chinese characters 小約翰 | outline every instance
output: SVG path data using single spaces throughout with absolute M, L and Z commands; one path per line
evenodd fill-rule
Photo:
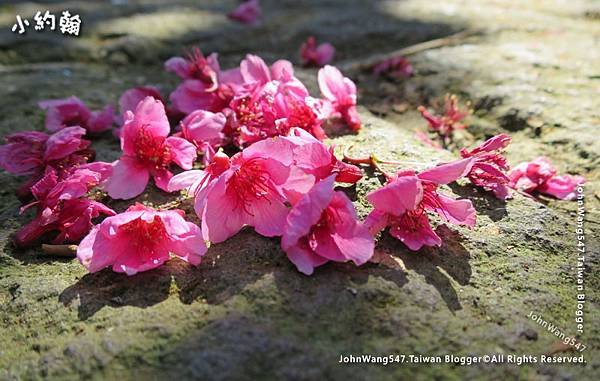
M 68 10 L 62 11 L 62 12 L 58 22 L 58 28 L 63 35 L 79 36 L 81 24 L 81 19 L 79 14 L 72 15 Z M 48 30 L 53 31 L 57 29 L 56 16 L 47 9 L 44 13 L 37 11 L 33 18 L 35 22 L 34 28 L 36 32 Z M 12 32 L 22 35 L 26 34 L 30 24 L 29 20 L 20 16 L 22 15 L 16 15 L 16 22 L 12 27 Z

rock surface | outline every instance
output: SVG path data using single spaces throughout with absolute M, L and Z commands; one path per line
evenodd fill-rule
M 390 160 L 409 160 L 430 164 L 453 158 L 453 153 L 425 148 L 413 135 L 426 126 L 414 110 L 420 103 L 434 103 L 450 91 L 472 101 L 475 109 L 468 131 L 459 137 L 462 144 L 471 145 L 499 132 L 509 132 L 514 139 L 507 156 L 512 164 L 546 154 L 562 172 L 586 175 L 587 240 L 585 333 L 577 338 L 586 346 L 586 366 L 530 365 L 338 365 L 340 354 L 402 354 L 443 355 L 564 353 L 557 338 L 528 317 L 531 311 L 570 335 L 575 335 L 576 283 L 575 203 L 544 199 L 540 202 L 517 195 L 505 204 L 465 183 L 444 190 L 473 200 L 479 216 L 475 230 L 438 227 L 445 245 L 413 253 L 385 234 L 378 240 L 377 262 L 358 268 L 351 265 L 327 264 L 308 277 L 298 274 L 280 249 L 278 240 L 260 237 L 249 228 L 224 243 L 211 247 L 202 265 L 197 269 L 175 259 L 163 267 L 131 278 L 105 271 L 90 276 L 77 261 L 42 256 L 39 249 L 17 251 L 10 242 L 10 235 L 31 216 L 18 214 L 19 204 L 13 193 L 21 180 L 2 172 L 0 282 L 0 379 L 293 379 L 471 379 L 592 380 L 600 371 L 600 316 L 598 312 L 599 193 L 600 69 L 598 7 L 593 1 L 530 1 L 517 4 L 508 0 L 426 2 L 422 1 L 263 1 L 263 25 L 250 28 L 229 22 L 223 15 L 236 4 L 232 1 L 132 1 L 7 5 L 0 6 L 0 134 L 43 127 L 43 114 L 35 105 L 41 99 L 77 95 L 94 107 L 116 101 L 123 90 L 136 85 L 156 85 L 167 95 L 177 80 L 162 70 L 163 60 L 194 44 L 220 53 L 223 66 L 235 65 L 249 51 L 271 60 L 285 57 L 297 62 L 297 48 L 308 34 L 333 43 L 338 49 L 337 62 L 348 66 L 374 55 L 467 29 L 478 32 L 456 45 L 423 51 L 410 57 L 417 74 L 409 80 L 382 80 L 357 70 L 346 72 L 358 82 L 364 127 L 359 134 L 335 137 L 329 142 L 341 147 L 353 144 L 356 155 L 371 153 Z M 25 37 L 9 33 L 17 13 L 27 17 L 48 8 L 57 13 L 65 9 L 82 14 L 82 37 L 72 38 L 57 33 L 29 31 Z M 369 212 L 364 196 L 382 181 L 372 175 L 348 190 L 362 216 Z M 118 143 L 108 134 L 93 142 L 101 161 L 118 157 Z M 160 205 L 170 198 L 151 188 L 138 200 Z M 316 95 L 315 70 L 297 70 Z M 122 211 L 127 204 L 113 201 L 110 206 Z

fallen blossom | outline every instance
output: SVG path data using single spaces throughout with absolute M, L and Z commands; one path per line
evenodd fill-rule
M 430 130 L 437 133 L 446 142 L 452 138 L 454 131 L 467 128 L 467 126 L 461 121 L 470 114 L 470 110 L 461 110 L 458 105 L 458 98 L 454 95 L 445 95 L 444 114 L 440 117 L 429 112 L 425 107 L 421 106 L 418 109 L 424 119 L 428 122 Z
M 187 140 L 177 137 L 168 137 L 170 129 L 163 104 L 159 101 L 151 97 L 147 97 L 136 106 L 135 112 L 127 111 L 121 135 L 121 148 L 123 153 L 119 160 L 113 162 L 113 172 L 104 187 L 110 197 L 117 199 L 129 199 L 141 194 L 144 190 L 151 175 L 157 187 L 166 191 L 168 182 L 172 176 L 169 167 L 174 163 L 184 169 L 190 169 L 196 157 L 196 148 Z
M 195 145 L 202 153 L 213 152 L 226 143 L 226 137 L 223 131 L 227 120 L 224 114 L 201 110 L 196 110 L 188 115 L 180 122 L 181 130 L 181 136 Z
M 167 71 L 173 72 L 183 79 L 182 83 L 171 93 L 169 97 L 173 105 L 174 111 L 187 114 L 199 109 L 218 112 L 227 106 L 234 94 L 234 88 L 241 84 L 242 80 L 239 68 L 221 71 L 217 53 L 212 53 L 206 58 L 199 49 L 194 47 L 187 58 L 179 57 L 172 57 L 164 63 Z
M 53 231 L 58 231 L 58 235 L 54 238 L 53 243 L 76 242 L 89 232 L 92 225 L 92 219 L 97 217 L 101 214 L 108 215 L 114 215 L 113 210 L 98 202 L 84 197 L 90 189 L 100 184 L 105 178 L 104 168 L 96 167 L 100 172 L 93 171 L 94 167 L 77 168 L 61 181 L 53 169 L 48 170 L 44 176 L 35 184 L 31 188 L 35 201 L 23 207 L 22 211 L 34 206 L 39 210 L 36 217 L 17 232 L 14 240 L 19 247 L 27 246 L 38 240 L 44 234 Z
M 245 0 L 234 10 L 230 12 L 227 16 L 231 19 L 237 21 L 241 23 L 248 24 L 252 25 L 257 23 L 259 18 L 261 15 L 261 10 L 260 5 L 258 0 Z
M 288 211 L 283 194 L 280 187 L 287 179 L 291 162 L 291 153 L 279 152 L 272 152 L 267 156 L 264 151 L 243 152 L 234 156 L 231 161 L 231 167 L 221 174 L 206 193 L 206 201 L 201 215 L 202 223 L 202 229 L 205 239 L 214 242 L 221 242 L 235 234 L 245 225 L 252 226 L 259 234 L 269 237 L 278 236 L 282 234 L 283 225 Z M 260 141 L 254 145 L 262 145 Z
M 414 70 L 412 66 L 406 58 L 401 56 L 396 57 L 389 58 L 380 62 L 373 67 L 373 73 L 379 76 L 383 75 L 387 75 L 398 78 L 402 77 L 407 78 L 413 76 Z
M 304 66 L 312 66 L 321 67 L 330 63 L 333 59 L 335 52 L 335 48 L 329 42 L 322 43 L 318 45 L 314 36 L 311 36 L 301 45 L 300 52 L 301 59 Z
M 576 189 L 578 185 L 585 182 L 585 178 L 581 176 L 565 175 L 557 176 L 557 172 L 556 168 L 552 166 L 550 160 L 544 157 L 539 157 L 530 162 L 524 162 L 516 166 L 508 175 L 510 179 L 509 186 L 514 189 L 531 194 L 537 192 L 565 200 L 572 200 L 576 198 Z
M 184 212 L 179 210 L 167 210 L 161 211 L 136 203 L 124 212 L 105 219 L 93 228 L 89 234 L 82 240 L 77 249 L 77 258 L 92 274 L 112 265 L 113 271 L 131 275 L 159 267 L 170 258 L 172 254 L 195 266 L 200 265 L 201 257 L 207 252 L 207 246 L 203 240 L 198 226 L 184 219 Z
M 35 131 L 21 132 L 10 135 L 5 138 L 7 144 L 0 146 L 0 167 L 15 175 L 31 177 L 15 191 L 21 200 L 28 200 L 31 196 L 31 186 L 39 180 L 49 168 L 56 171 L 58 178 L 62 179 L 73 169 L 87 162 L 95 156 L 94 151 L 89 148 L 90 141 L 81 138 L 87 132 L 81 127 L 67 127 L 50 135 Z
M 222 159 L 222 164 L 217 167 L 221 173 L 216 176 L 212 173 L 204 174 L 198 173 L 190 179 L 195 187 L 195 209 L 202 221 L 202 230 L 205 240 L 216 243 L 221 242 L 234 235 L 245 225 L 251 226 L 261 235 L 271 237 L 281 235 L 288 209 L 282 187 L 289 176 L 293 158 L 293 154 L 288 143 L 279 137 L 258 142 L 232 157 L 227 164 Z M 172 183 L 171 189 L 177 189 L 177 185 Z M 204 188 L 199 184 L 207 184 Z M 183 176 L 177 178 L 183 180 Z
M 318 82 L 320 90 L 326 100 L 330 103 L 332 111 L 328 117 L 334 120 L 343 120 L 346 125 L 353 131 L 359 130 L 361 126 L 361 122 L 356 107 L 357 98 L 355 84 L 348 78 L 343 76 L 341 72 L 335 67 L 327 65 L 318 71 Z
M 240 63 L 240 72 L 244 82 L 236 91 L 236 95 L 229 106 L 232 112 L 229 114 L 227 130 L 232 134 L 233 142 L 239 147 L 244 147 L 256 142 L 270 137 L 286 135 L 291 127 L 301 127 L 320 135 L 324 135 L 320 126 L 321 122 L 311 108 L 306 104 L 306 100 L 309 96 L 308 90 L 294 75 L 293 66 L 289 61 L 281 60 L 277 61 L 270 67 L 258 56 L 249 55 Z
M 470 200 L 463 199 L 457 200 L 437 192 L 438 185 L 447 184 L 469 173 L 473 164 L 473 159 L 468 158 L 449 163 L 440 165 L 417 174 L 410 170 L 399 172 L 395 177 L 391 178 L 385 186 L 368 194 L 366 199 L 375 207 L 365 221 L 365 225 L 375 234 L 390 225 L 390 234 L 401 241 L 410 249 L 414 251 L 418 250 L 423 246 L 440 246 L 442 242 L 440 238 L 431 227 L 427 211 L 436 212 L 443 221 L 454 224 L 474 227 L 476 219 L 476 212 Z
M 39 106 L 46 111 L 45 126 L 48 131 L 55 132 L 66 127 L 78 126 L 83 128 L 88 132 L 93 134 L 102 132 L 111 128 L 115 120 L 113 105 L 108 105 L 102 110 L 93 112 L 86 106 L 84 102 L 74 96 L 65 99 L 47 100 L 39 102 Z
M 508 185 L 510 179 L 505 173 L 509 168 L 506 158 L 503 155 L 503 151 L 511 141 L 511 137 L 505 134 L 500 134 L 489 139 L 479 146 L 470 151 L 464 148 L 460 150 L 461 157 L 466 158 L 473 157 L 475 160 L 471 169 L 467 176 L 472 183 L 487 190 L 493 191 L 494 195 L 499 199 L 506 200 L 510 195 Z
M 358 266 L 364 264 L 372 257 L 374 249 L 374 242 L 373 237 L 365 226 L 357 220 L 357 216 L 353 205 L 349 198 L 342 192 L 334 190 L 335 175 L 331 175 L 318 183 L 295 204 L 287 216 L 281 242 L 282 247 L 290 260 L 300 272 L 310 276 L 315 268 L 329 261 L 343 262 L 352 261 Z

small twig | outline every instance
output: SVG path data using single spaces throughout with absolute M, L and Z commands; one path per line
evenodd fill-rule
M 374 154 L 369 155 L 368 157 L 360 158 L 353 158 L 349 156 L 349 150 L 354 146 L 351 145 L 345 149 L 343 155 L 343 161 L 354 165 L 363 164 L 369 165 L 369 166 L 383 174 L 386 180 L 390 180 L 394 178 L 380 167 L 378 160 Z
M 388 59 L 399 56 L 410 56 L 424 51 L 457 44 L 466 38 L 481 34 L 481 31 L 469 30 L 464 30 L 449 36 L 423 42 L 387 53 L 376 55 L 361 59 L 343 62 L 338 65 L 343 72 L 367 70 L 379 63 Z
M 75 257 L 77 249 L 77 245 L 60 245 L 42 244 L 41 248 L 44 254 L 53 256 L 70 257 Z

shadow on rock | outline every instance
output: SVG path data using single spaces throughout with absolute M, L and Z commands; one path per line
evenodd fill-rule
M 262 237 L 247 228 L 225 242 L 212 247 L 204 258 L 201 266 L 197 269 L 175 273 L 174 277 L 180 292 L 180 298 L 183 303 L 189 304 L 199 299 L 211 304 L 220 304 L 241 293 L 247 286 L 252 285 L 267 276 L 273 276 L 278 290 L 288 296 L 295 295 L 305 298 L 309 289 L 313 288 L 317 295 L 326 283 L 328 288 L 339 288 L 339 292 L 352 296 L 352 284 L 365 284 L 370 276 L 379 276 L 401 287 L 407 282 L 405 273 L 399 267 L 391 265 L 379 266 L 365 265 L 359 268 L 350 263 L 329 263 L 317 268 L 312 276 L 307 276 L 298 272 L 279 246 L 279 240 Z
M 165 265 L 157 269 L 130 276 L 113 272 L 111 269 L 105 269 L 97 273 L 86 275 L 73 285 L 65 289 L 59 297 L 59 301 L 66 306 L 78 303 L 78 317 L 84 321 L 106 306 L 117 307 L 128 306 L 135 306 L 144 308 L 159 303 L 168 297 L 171 281 L 171 272 L 178 266 L 180 261 L 171 261 Z
M 478 213 L 486 215 L 494 222 L 501 220 L 508 215 L 506 207 L 506 201 L 498 199 L 490 192 L 478 189 L 473 186 L 461 186 L 455 183 L 449 184 L 449 185 L 453 192 L 460 196 L 471 200 Z
M 382 237 L 381 242 L 382 247 L 395 256 L 401 259 L 405 267 L 424 276 L 427 283 L 435 287 L 449 309 L 453 312 L 462 309 L 457 293 L 450 281 L 449 277 L 461 285 L 469 284 L 472 272 L 469 262 L 470 254 L 460 242 L 461 238 L 460 234 L 450 229 L 444 225 L 440 225 L 436 230 L 437 234 L 442 238 L 443 243 L 440 248 L 425 247 L 417 252 L 410 251 L 394 238 L 386 234 Z

